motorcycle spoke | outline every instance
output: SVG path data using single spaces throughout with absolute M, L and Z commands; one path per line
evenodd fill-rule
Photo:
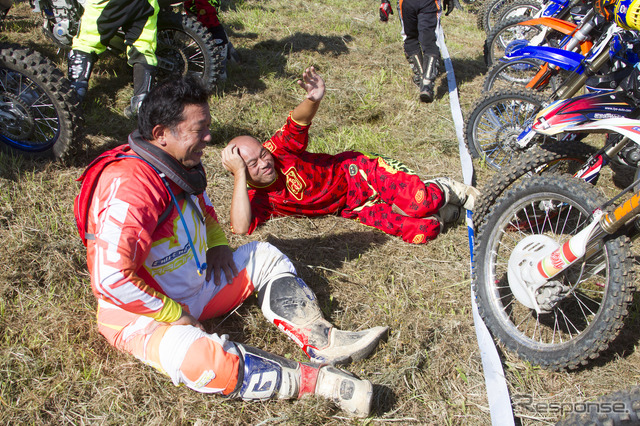
M 584 265 L 584 272 L 579 266 L 574 266 L 573 273 L 577 270 L 581 281 L 575 290 L 568 279 L 570 273 L 562 279 L 572 290 L 548 313 L 539 313 L 520 304 L 512 293 L 506 278 L 510 253 L 523 238 L 529 235 L 548 235 L 561 244 L 581 230 L 586 224 L 590 215 L 569 204 L 561 203 L 551 198 L 540 198 L 530 201 L 513 211 L 496 237 L 496 249 L 492 251 L 494 262 L 492 260 L 495 300 L 500 306 L 500 311 L 512 323 L 514 328 L 528 338 L 543 344 L 556 344 L 572 340 L 587 328 L 598 311 L 604 292 L 596 289 L 595 281 L 603 279 L 602 275 L 593 271 L 603 263 L 595 259 Z
M 55 107 L 45 92 L 36 84 L 27 77 L 19 73 L 4 69 L 0 73 L 0 89 L 14 100 L 12 101 L 20 104 L 14 108 L 25 108 L 25 114 L 20 114 L 21 119 L 14 129 L 26 134 L 26 138 L 19 138 L 19 142 L 25 145 L 37 146 L 48 143 L 58 137 L 60 124 Z M 11 134 L 17 134 L 12 129 Z M 18 115 L 17 110 L 13 112 Z
M 515 153 L 512 145 L 516 137 L 526 127 L 526 123 L 531 120 L 538 108 L 512 98 L 490 104 L 478 115 L 474 132 L 474 138 L 477 142 L 477 145 L 488 163 L 497 168 L 501 168 L 502 166 L 511 162 Z
M 158 39 L 159 49 L 165 49 L 169 51 L 168 57 L 177 62 L 175 68 L 189 74 L 201 76 L 205 68 L 205 59 L 204 54 L 195 41 L 187 35 L 174 30 L 163 30 Z

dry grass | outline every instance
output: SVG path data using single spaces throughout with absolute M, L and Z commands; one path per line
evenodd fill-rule
M 123 141 L 135 125 L 120 114 L 131 94 L 130 71 L 121 58 L 103 57 L 97 64 L 86 106 L 85 147 L 67 164 L 36 163 L 0 155 L 0 372 L 0 423 L 7 424 L 303 424 L 356 424 L 326 402 L 313 397 L 298 401 L 272 401 L 257 403 L 227 400 L 172 386 L 169 379 L 107 345 L 95 329 L 95 304 L 84 265 L 85 251 L 77 236 L 71 207 L 78 188 L 74 180 L 96 154 Z M 443 175 L 461 178 L 456 140 L 443 79 L 434 104 L 419 104 L 402 51 L 397 14 L 387 26 L 377 22 L 377 3 L 366 0 L 342 1 L 236 0 L 227 5 L 222 17 L 245 63 L 231 68 L 229 81 L 211 98 L 214 141 L 204 160 L 210 181 L 209 189 L 223 226 L 228 227 L 228 212 L 233 182 L 220 165 L 219 155 L 224 143 L 234 136 L 248 132 L 265 139 L 281 126 L 286 115 L 301 99 L 301 91 L 294 82 L 306 66 L 315 65 L 326 79 L 329 90 L 311 132 L 311 150 L 331 152 L 354 149 L 382 152 L 401 160 L 426 178 Z M 372 357 L 349 368 L 375 383 L 375 414 L 364 424 L 489 424 L 488 403 L 471 314 L 468 241 L 465 227 L 453 228 L 426 246 L 413 246 L 356 223 L 331 216 L 319 219 L 287 218 L 269 222 L 250 237 L 228 236 L 233 247 L 255 239 L 272 242 L 293 260 L 301 275 L 317 293 L 326 315 L 340 327 L 351 330 L 386 324 L 392 328 L 388 339 Z M 636 309 L 616 346 L 590 367 L 577 372 L 551 373 L 526 364 L 509 353 L 503 354 L 507 377 L 515 404 L 528 394 L 540 403 L 582 401 L 638 382 L 640 363 L 637 347 Z M 443 21 L 465 111 L 479 95 L 484 70 L 481 56 L 484 34 L 475 29 L 475 15 L 457 11 Z M 209 330 L 302 361 L 302 352 L 263 318 L 255 302 L 251 300 L 228 318 L 205 323 Z M 64 68 L 64 61 L 42 37 L 26 4 L 13 10 L 2 38 L 39 49 Z M 530 412 L 517 405 L 515 409 L 523 424 L 550 424 L 558 419 L 559 413 Z M 490 174 L 480 169 L 480 180 Z

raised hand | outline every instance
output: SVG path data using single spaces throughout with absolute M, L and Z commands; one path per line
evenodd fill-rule
M 304 89 L 307 93 L 307 99 L 316 102 L 321 101 L 325 93 L 325 85 L 324 81 L 321 76 L 317 72 L 313 66 L 306 69 L 303 74 L 301 80 L 298 80 L 298 85 Z

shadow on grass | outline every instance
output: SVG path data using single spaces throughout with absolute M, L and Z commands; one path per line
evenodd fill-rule
M 371 227 L 371 230 L 355 232 L 337 232 L 324 235 L 320 237 L 308 238 L 282 239 L 272 235 L 267 236 L 267 241 L 275 246 L 289 257 L 293 262 L 303 266 L 308 270 L 338 270 L 347 262 L 359 258 L 367 252 L 386 242 L 391 237 Z M 350 282 L 349 277 L 344 276 L 345 281 Z
M 372 411 L 371 415 L 380 417 L 394 409 L 396 405 L 397 397 L 393 389 L 385 385 L 373 384 L 373 396 Z
M 242 59 L 242 64 L 229 64 L 229 78 L 223 90 L 236 90 L 243 87 L 250 93 L 257 93 L 264 90 L 266 86 L 261 80 L 264 76 L 274 74 L 278 77 L 296 81 L 299 77 L 299 72 L 288 72 L 286 68 L 288 54 L 306 51 L 334 57 L 349 54 L 347 43 L 353 39 L 350 35 L 338 36 L 327 36 L 298 32 L 280 40 L 268 40 L 257 43 L 252 49 L 241 48 L 237 49 Z M 258 35 L 250 35 L 234 34 L 235 37 L 245 37 L 256 38 Z
M 487 69 L 482 55 L 472 58 L 452 58 L 452 62 L 457 86 L 459 87 L 466 82 L 472 81 L 477 77 L 486 73 Z M 444 97 L 448 94 L 448 82 L 443 70 L 442 77 L 438 79 L 435 98 L 440 99 Z

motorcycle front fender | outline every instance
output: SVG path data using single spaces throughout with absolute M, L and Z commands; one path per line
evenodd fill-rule
M 549 28 L 560 32 L 566 35 L 571 35 L 577 30 L 577 25 L 573 23 L 561 19 L 550 17 L 542 17 L 525 21 L 518 24 L 519 25 L 543 25 Z M 583 40 L 580 44 L 580 49 L 583 55 L 587 54 L 593 46 L 593 42 L 590 40 Z
M 531 19 L 520 23 L 517 25 L 543 25 L 558 31 L 566 35 L 568 35 L 575 31 L 577 25 L 573 23 L 562 20 L 557 18 L 549 17 L 542 17 Z
M 543 46 L 523 46 L 504 53 L 509 59 L 520 58 L 534 58 L 557 66 L 566 70 L 575 72 L 582 74 L 583 70 L 582 61 L 584 60 L 584 56 L 580 53 L 568 51 L 558 48 Z

